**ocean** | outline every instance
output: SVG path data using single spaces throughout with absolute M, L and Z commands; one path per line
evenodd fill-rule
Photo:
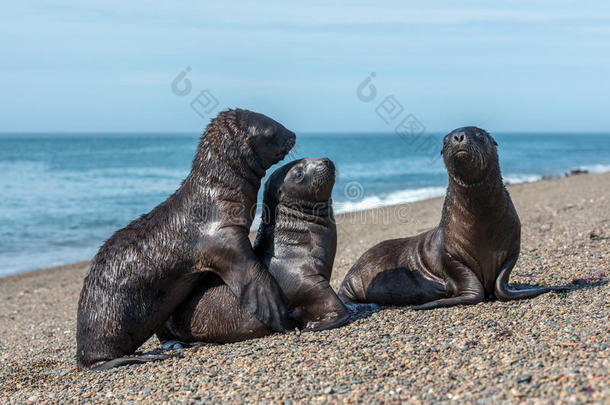
M 197 134 L 0 134 L 0 191 L 2 198 L 0 213 L 0 276 L 89 259 L 112 233 L 164 200 L 177 189 L 188 172 L 198 141 Z M 447 184 L 447 176 L 440 157 L 441 134 L 426 135 L 427 147 L 423 147 L 424 139 L 413 141 L 394 134 L 297 134 L 297 146 L 283 162 L 303 157 L 329 157 L 336 163 L 338 174 L 333 196 L 335 212 L 340 213 L 424 199 L 443 195 Z M 557 177 L 576 169 L 601 172 L 610 170 L 610 134 L 520 134 L 493 134 L 497 141 L 503 177 L 507 183 L 531 182 L 547 177 Z

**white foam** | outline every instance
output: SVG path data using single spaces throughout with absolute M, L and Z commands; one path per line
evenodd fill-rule
M 528 183 L 537 181 L 542 180 L 543 176 L 538 174 L 529 174 L 518 173 L 514 174 L 503 176 L 504 184 L 511 184 Z
M 446 187 L 423 187 L 425 188 L 400 190 L 383 195 L 367 197 L 359 201 L 333 201 L 333 208 L 335 213 L 341 213 L 358 211 L 411 202 L 423 200 L 445 195 Z

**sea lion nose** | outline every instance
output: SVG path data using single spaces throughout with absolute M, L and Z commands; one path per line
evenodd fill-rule
M 295 146 L 296 142 L 296 134 L 293 132 L 287 129 L 283 129 L 281 133 L 282 137 L 283 135 L 284 142 L 283 146 L 287 149 L 289 150 L 293 148 Z
M 296 140 L 296 134 L 292 131 L 286 129 L 286 132 L 290 140 L 291 139 L 292 141 Z
M 453 135 L 453 140 L 458 144 L 463 142 L 466 138 L 464 131 Z

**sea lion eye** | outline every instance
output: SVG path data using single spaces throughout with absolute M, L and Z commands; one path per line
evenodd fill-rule
M 298 169 L 295 173 L 294 175 L 296 180 L 301 180 L 303 177 L 303 171 L 302 169 Z

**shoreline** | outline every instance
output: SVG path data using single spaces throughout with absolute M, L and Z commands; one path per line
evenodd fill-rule
M 346 214 L 373 209 L 377 209 L 437 198 L 444 197 L 447 186 L 436 186 L 432 185 L 413 189 L 402 189 L 393 191 L 380 195 L 376 195 L 368 197 L 358 202 L 337 202 L 339 206 L 343 205 L 352 207 L 351 209 L 339 212 L 335 211 L 336 215 Z M 610 172 L 610 165 L 603 164 L 574 166 L 568 170 L 556 175 L 528 174 L 509 174 L 502 178 L 506 187 L 521 184 L 525 184 L 586 174 L 600 174 Z M 382 201 L 390 196 L 401 194 L 417 194 L 425 191 L 429 192 L 429 196 L 422 198 L 417 198 L 394 202 L 388 204 L 381 202 L 376 206 L 368 207 L 364 204 L 369 200 L 373 200 Z
M 334 210 L 337 220 L 342 216 L 348 216 L 354 213 L 372 211 L 395 207 L 422 201 L 433 200 L 437 198 L 444 198 L 446 190 L 446 185 L 444 186 L 428 186 L 415 189 L 396 190 L 385 194 L 371 196 L 357 202 L 350 201 L 334 202 Z M 508 189 L 517 185 L 535 183 L 581 175 L 593 175 L 606 173 L 610 173 L 610 165 L 600 164 L 574 166 L 561 174 L 551 176 L 527 174 L 523 174 L 519 175 L 522 180 L 515 182 L 511 182 L 508 178 L 516 176 L 510 174 L 504 178 L 504 182 Z M 81 260 L 44 267 L 36 267 L 24 270 L 20 270 L 10 271 L 6 274 L 0 276 L 0 280 L 10 277 L 36 272 L 47 271 L 68 266 L 83 265 L 89 262 L 90 258 Z M 258 223 L 259 217 L 255 218 L 251 232 L 255 234 L 258 228 Z M 94 249 L 96 252 L 104 241 L 102 240 L 99 245 Z M 351 207 L 343 212 L 340 207 Z M 418 194 L 425 194 L 424 198 L 417 197 Z M 535 176 L 536 180 L 530 180 L 531 176 Z M 391 202 L 387 203 L 388 197 Z M 397 194 L 401 196 L 396 198 Z M 405 200 L 405 195 L 408 195 Z
M 337 225 L 344 221 L 342 218 L 351 218 L 352 222 L 355 216 L 366 218 L 376 213 L 380 213 L 385 210 L 395 210 L 401 207 L 407 207 L 412 204 L 432 202 L 444 199 L 445 193 L 444 195 L 429 198 L 387 205 L 381 205 L 377 207 L 358 209 L 351 211 L 336 213 L 335 216 Z M 0 282 L 5 279 L 12 278 L 20 278 L 45 272 L 57 272 L 66 271 L 77 268 L 88 267 L 91 259 L 85 260 L 47 267 L 35 268 L 30 270 L 20 271 L 4 276 L 0 276 Z M 517 189 L 521 186 L 555 181 L 576 176 L 595 176 L 599 175 L 610 174 L 610 171 L 594 172 L 586 171 L 578 168 L 574 168 L 560 176 L 546 177 L 542 177 L 538 180 L 532 181 L 526 181 L 515 183 L 504 182 L 509 192 L 513 189 Z M 409 220 L 407 213 L 398 215 L 397 219 L 402 220 Z M 252 229 L 250 233 L 251 240 L 253 241 L 256 234 L 256 229 Z

